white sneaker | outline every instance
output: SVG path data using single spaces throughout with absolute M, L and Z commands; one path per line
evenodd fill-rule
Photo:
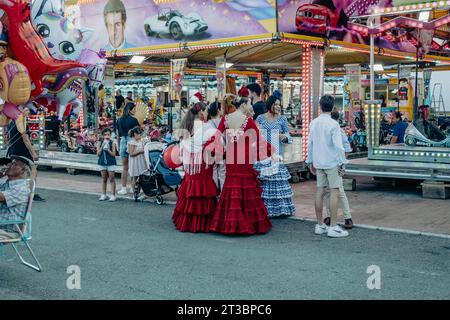
M 121 195 L 125 195 L 129 192 L 127 192 L 127 188 L 122 187 L 117 193 L 117 194 Z
M 109 201 L 113 202 L 116 201 L 116 197 L 113 195 L 112 194 L 109 198 Z
M 104 201 L 108 200 L 108 199 L 107 195 L 104 194 L 100 196 L 102 197 L 99 198 L 99 201 Z
M 321 235 L 327 233 L 329 228 L 328 227 L 326 224 L 321 224 L 323 225 L 316 224 L 315 229 L 315 234 L 317 235 Z
M 337 238 L 347 237 L 349 234 L 347 231 L 343 230 L 340 226 L 336 225 L 337 226 L 328 228 L 328 234 L 327 232 L 328 237 Z

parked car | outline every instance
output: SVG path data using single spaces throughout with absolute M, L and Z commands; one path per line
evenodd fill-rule
M 187 37 L 195 36 L 203 33 L 208 30 L 208 26 L 201 16 L 196 13 L 191 13 L 185 16 L 176 10 L 169 10 L 164 12 L 160 12 L 156 15 L 148 18 L 144 21 L 144 29 L 147 36 L 151 36 L 168 35 L 177 40 Z
M 306 3 L 299 6 L 297 10 L 296 17 L 296 27 L 298 31 L 314 32 L 329 37 L 331 29 L 338 27 L 339 18 L 339 14 L 328 8 L 324 6 L 315 4 L 310 4 Z

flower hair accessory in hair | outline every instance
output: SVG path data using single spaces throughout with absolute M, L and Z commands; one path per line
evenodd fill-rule
M 203 102 L 204 99 L 202 94 L 200 92 L 196 92 L 198 93 L 194 94 L 195 98 L 196 96 L 200 102 Z
M 239 90 L 238 95 L 240 96 L 238 97 L 245 98 L 250 96 L 250 93 L 248 89 L 244 86 Z
M 233 113 L 235 110 L 236 112 L 236 96 L 235 96 L 232 94 L 227 94 L 225 97 L 224 102 L 225 110 L 224 110 L 226 114 Z

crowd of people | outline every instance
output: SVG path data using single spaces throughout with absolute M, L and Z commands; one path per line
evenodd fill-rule
M 178 197 L 172 218 L 175 228 L 184 232 L 216 232 L 224 234 L 265 234 L 272 228 L 271 218 L 286 217 L 294 214 L 293 191 L 289 183 L 290 175 L 283 161 L 284 145 L 292 142 L 286 118 L 282 113 L 280 96 L 276 94 L 269 97 L 265 103 L 259 100 L 261 89 L 258 85 L 252 84 L 239 91 L 239 96 L 227 95 L 223 101 L 206 105 L 199 101 L 190 106 L 173 138 L 179 140 L 180 158 L 185 174 L 177 193 Z M 348 236 L 348 232 L 336 224 L 339 205 L 343 209 L 345 221 L 344 228 L 351 229 L 353 225 L 348 202 L 343 186 L 342 178 L 345 173 L 346 153 L 351 149 L 345 134 L 336 121 L 339 115 L 334 108 L 334 98 L 327 95 L 320 99 L 321 115 L 310 123 L 310 134 L 308 140 L 308 153 L 306 162 L 317 177 L 317 191 L 315 203 L 317 222 L 314 233 L 336 238 Z M 144 153 L 143 132 L 137 120 L 133 116 L 134 102 L 124 100 L 123 112 L 116 122 L 117 144 L 112 137 L 112 130 L 106 127 L 97 146 L 98 164 L 101 168 L 102 182 L 102 194 L 99 200 L 116 201 L 115 173 L 117 169 L 116 155 L 121 157 L 123 168 L 121 187 L 117 194 L 128 194 L 127 181 L 131 177 L 133 192 L 137 191 L 136 180 L 147 168 Z M 3 219 L 18 219 L 17 212 L 26 206 L 29 189 L 28 181 L 35 166 L 33 161 L 37 158 L 27 146 L 26 133 L 16 135 L 23 139 L 10 147 L 8 163 L 0 175 L 4 177 L 0 183 L 0 214 Z M 11 230 L 1 229 L 0 237 L 6 238 L 14 236 Z M 111 186 L 111 195 L 107 195 L 108 180 Z M 326 217 L 322 217 L 325 205 Z
M 176 229 L 185 232 L 216 232 L 224 234 L 262 234 L 268 232 L 272 226 L 270 218 L 291 216 L 295 211 L 292 188 L 289 183 L 290 175 L 283 161 L 284 145 L 291 142 L 286 118 L 282 115 L 280 96 L 276 95 L 269 97 L 265 103 L 259 100 L 261 89 L 258 84 L 252 84 L 239 91 L 239 98 L 228 94 L 222 103 L 215 102 L 208 106 L 201 103 L 193 104 L 182 120 L 177 136 L 180 140 L 180 156 L 184 168 L 185 176 L 178 192 L 178 199 L 172 217 Z M 342 206 L 345 217 L 345 228 L 351 229 L 353 224 L 349 210 L 348 202 L 343 186 L 342 177 L 345 173 L 346 153 L 350 151 L 350 146 L 344 132 L 332 115 L 335 100 L 330 96 L 324 96 L 320 102 L 322 113 L 320 117 L 311 123 L 311 135 L 308 142 L 308 163 L 312 172 L 317 175 L 316 213 L 318 222 L 315 228 L 315 234 L 325 234 L 334 238 L 348 236 L 348 232 L 336 224 L 338 206 Z M 324 200 L 327 205 L 327 217 L 323 219 Z
M 295 214 L 294 195 L 289 181 L 291 177 L 283 161 L 285 145 L 292 142 L 286 117 L 282 114 L 281 94 L 277 91 L 264 102 L 260 100 L 261 88 L 258 84 L 251 84 L 240 89 L 237 96 L 229 94 L 223 101 L 206 104 L 200 99 L 194 99 L 173 136 L 179 141 L 180 156 L 185 175 L 177 193 L 178 198 L 172 217 L 176 229 L 186 232 L 217 232 L 225 234 L 260 234 L 268 232 L 272 226 L 270 218 L 287 217 Z M 317 177 L 317 193 L 315 205 L 318 222 L 314 230 L 316 234 L 326 234 L 331 237 L 346 237 L 348 233 L 335 223 L 339 205 L 344 210 L 345 228 L 351 229 L 353 225 L 348 202 L 342 183 L 342 177 L 345 172 L 346 152 L 352 151 L 347 138 L 337 121 L 339 114 L 334 108 L 334 99 L 330 96 L 324 96 L 320 101 L 322 114 L 311 123 L 307 161 L 311 170 Z M 108 128 L 104 129 L 97 148 L 98 162 L 102 169 L 102 194 L 99 201 L 116 201 L 115 172 L 117 168 L 115 157 L 119 155 L 122 159 L 121 187 L 116 194 L 122 195 L 139 192 L 136 180 L 148 169 L 144 154 L 144 141 L 141 128 L 133 114 L 134 104 L 128 97 L 119 100 L 120 117 L 116 121 L 117 145 L 111 138 L 112 131 Z M 111 195 L 107 195 L 108 180 L 111 185 Z M 131 181 L 131 188 L 127 188 L 128 176 Z M 325 202 L 325 218 L 322 213 Z

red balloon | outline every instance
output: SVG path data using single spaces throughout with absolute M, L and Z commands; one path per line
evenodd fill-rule
M 181 166 L 182 162 L 181 161 L 180 153 L 180 149 L 178 145 L 171 145 L 165 151 L 164 150 L 163 159 L 168 168 L 175 169 Z
M 54 59 L 50 54 L 42 39 L 32 25 L 30 17 L 30 0 L 0 0 L 0 9 L 4 10 L 8 17 L 8 39 L 9 45 L 16 59 L 26 67 L 36 88 L 32 92 L 33 97 L 38 96 L 42 91 L 42 79 L 44 75 L 51 74 L 56 74 L 73 68 L 84 67 L 80 63 L 72 61 L 65 61 Z

